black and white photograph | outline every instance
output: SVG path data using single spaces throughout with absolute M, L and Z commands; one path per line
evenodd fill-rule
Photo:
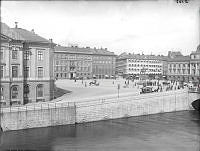
M 200 151 L 200 0 L 74 0 L 33 0 L 27 1 L 21 0 L 17 1 L 1 0 L 0 5 L 1 35 L 0 52 L 0 151 L 138 151 Z

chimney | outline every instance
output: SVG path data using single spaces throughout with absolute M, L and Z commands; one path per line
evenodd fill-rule
M 35 34 L 34 29 L 33 29 L 30 31 L 34 34 Z
M 15 28 L 18 28 L 18 22 L 15 22 Z
M 53 43 L 53 39 L 49 39 L 50 42 Z

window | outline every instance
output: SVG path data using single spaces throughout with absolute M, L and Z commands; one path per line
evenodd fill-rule
M 18 66 L 12 66 L 12 76 L 13 78 L 18 77 Z
M 4 68 L 5 67 L 1 66 L 0 76 L 1 75 L 0 77 L 3 78 L 4 72 Z
M 38 51 L 38 60 L 43 60 L 43 52 L 42 51 Z
M 31 52 L 29 51 L 25 51 L 24 54 L 24 59 L 26 60 L 30 60 L 30 56 Z
M 25 94 L 29 94 L 30 90 L 29 89 L 29 85 L 27 83 L 24 87 L 24 92 Z
M 29 67 L 25 67 L 24 70 L 24 77 L 29 77 L 29 72 L 30 74 Z
M 37 91 L 36 89 L 37 93 L 37 97 L 43 97 L 43 86 L 44 85 L 40 84 L 38 85 L 37 86 Z
M 12 59 L 17 59 L 17 50 L 12 50 Z
M 39 78 L 43 77 L 43 67 L 38 67 L 38 76 Z
M 17 99 L 18 97 L 18 86 L 12 86 L 11 91 L 11 95 L 12 99 Z
M 3 48 L 1 48 L 0 55 L 2 61 L 3 58 Z
M 0 91 L 1 96 L 1 100 L 5 99 L 4 98 L 3 93 L 3 87 L 1 87 L 1 93 Z

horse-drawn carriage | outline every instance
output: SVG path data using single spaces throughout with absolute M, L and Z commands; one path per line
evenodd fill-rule
M 95 80 L 90 82 L 89 81 L 89 86 L 96 85 L 94 86 L 99 86 L 99 82 L 98 84 L 97 80 Z

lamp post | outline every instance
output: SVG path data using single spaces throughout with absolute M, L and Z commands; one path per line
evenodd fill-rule
M 119 83 L 117 88 L 118 90 L 118 99 L 119 97 L 119 93 L 120 85 Z

